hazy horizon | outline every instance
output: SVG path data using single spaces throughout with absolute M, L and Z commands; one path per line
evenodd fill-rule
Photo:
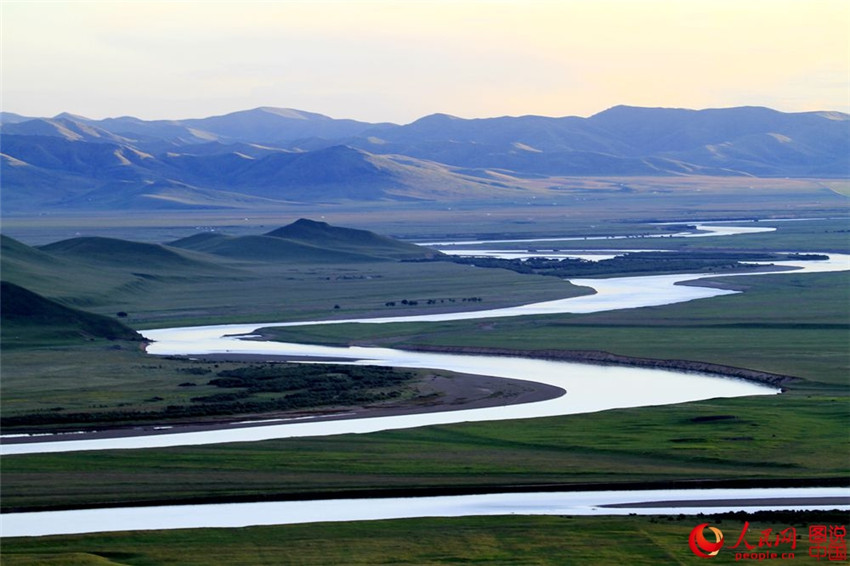
M 268 108 L 278 110 L 292 110 L 312 114 L 320 114 L 335 120 L 355 119 L 348 116 L 331 116 L 317 110 L 298 108 L 272 107 L 267 105 L 258 107 L 246 108 L 237 108 L 217 114 L 203 115 L 179 116 L 146 119 L 130 114 L 96 117 L 88 116 L 77 112 L 65 111 L 50 115 L 41 115 L 23 114 L 12 110 L 4 109 L 3 112 L 14 114 L 27 118 L 40 119 L 51 119 L 63 115 L 71 115 L 95 121 L 110 119 L 133 118 L 145 121 L 171 121 L 178 122 L 188 120 L 202 119 Z M 393 122 L 389 120 L 377 120 L 368 122 L 377 124 L 382 123 L 400 125 L 408 124 L 431 115 L 447 114 L 455 118 L 472 120 L 483 119 L 523 117 L 528 116 L 537 116 L 545 118 L 557 118 L 570 117 L 587 118 L 606 111 L 617 106 L 632 106 L 630 105 L 614 105 L 586 115 L 570 114 L 564 114 L 560 116 L 550 116 L 539 114 L 521 114 L 494 116 L 478 116 L 470 117 L 453 115 L 446 112 L 436 111 L 430 114 L 417 117 L 409 122 Z M 641 108 L 661 108 L 673 110 L 690 110 L 694 111 L 727 109 L 736 107 L 694 108 L 670 107 L 651 107 L 647 106 Z M 850 113 L 827 108 L 801 112 L 837 112 L 850 115 Z M 786 112 L 775 108 L 756 105 L 752 105 L 748 107 L 762 107 L 786 113 L 797 113 L 793 111 Z
M 94 119 L 123 116 L 167 120 L 209 117 L 265 106 L 303 110 L 337 118 L 404 124 L 437 112 L 465 118 L 530 115 L 587 117 L 617 105 L 694 109 L 763 106 L 784 112 L 850 111 L 850 4 L 833 0 L 755 0 L 745 3 L 717 0 L 417 1 L 272 1 L 216 2 L 134 1 L 115 3 L 4 0 L 2 5 L 2 110 L 26 116 L 53 116 L 64 111 Z

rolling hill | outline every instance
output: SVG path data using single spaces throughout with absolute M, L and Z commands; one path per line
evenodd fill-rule
M 217 233 L 206 233 L 198 234 L 168 243 L 170 247 L 200 252 L 233 259 L 294 262 L 307 264 L 331 262 L 336 263 L 432 258 L 437 252 L 367 231 L 333 226 L 326 223 L 305 219 L 301 219 L 293 223 L 265 234 L 235 237 Z
M 52 210 L 103 210 L 167 208 L 246 208 L 280 206 L 290 203 L 328 203 L 387 200 L 439 201 L 525 198 L 531 188 L 526 179 L 573 176 L 674 176 L 693 175 L 819 178 L 846 178 L 850 173 L 850 115 L 834 112 L 784 113 L 761 107 L 696 110 L 617 106 L 588 118 L 528 116 L 468 120 L 443 114 L 427 116 L 406 125 L 364 123 L 290 109 L 260 108 L 198 120 L 145 121 L 130 117 L 95 120 L 69 114 L 33 119 L 6 113 L 2 123 L 2 202 L 5 213 Z
M 267 314 L 263 305 L 281 309 L 287 308 L 290 289 L 306 289 L 315 294 L 315 301 L 325 307 L 326 293 L 321 291 L 351 273 L 361 273 L 351 281 L 368 286 L 373 274 L 385 268 L 391 273 L 406 272 L 409 266 L 390 265 L 409 259 L 425 259 L 440 253 L 366 231 L 337 227 L 321 222 L 302 219 L 287 226 L 262 234 L 233 236 L 212 232 L 202 232 L 165 244 L 153 244 L 110 238 L 89 237 L 73 238 L 38 247 L 29 246 L 12 238 L 1 236 L 0 271 L 3 281 L 26 289 L 63 306 L 111 316 L 118 312 L 128 312 L 135 324 L 146 324 L 144 314 L 152 303 L 157 305 L 157 317 L 164 319 L 198 316 L 198 310 L 218 313 L 254 309 Z M 20 317 L 40 310 L 9 310 Z
M 300 243 L 318 247 L 368 255 L 372 257 L 377 257 L 389 259 L 415 259 L 432 257 L 440 253 L 417 245 L 404 242 L 369 231 L 332 226 L 327 223 L 302 218 L 291 224 L 277 229 L 267 233 L 266 236 Z
M 215 270 L 219 268 L 200 259 L 188 257 L 185 253 L 157 244 L 144 243 L 104 237 L 78 237 L 39 247 L 42 252 L 63 258 L 91 264 L 106 265 L 137 270 L 179 270 L 183 272 L 192 271 Z
M 113 318 L 67 307 L 8 281 L 1 281 L 0 286 L 0 319 L 4 345 L 17 344 L 26 339 L 76 341 L 97 339 L 143 341 L 143 337 L 135 331 Z
M 0 271 L 2 279 L 70 306 L 96 310 L 105 305 L 155 292 L 164 286 L 205 281 L 234 281 L 251 277 L 252 264 L 265 264 L 272 269 L 276 266 L 386 262 L 428 258 L 440 253 L 367 231 L 332 226 L 323 222 L 303 219 L 265 234 L 234 236 L 211 232 L 203 232 L 165 244 L 156 244 L 101 237 L 77 237 L 38 247 L 29 246 L 9 237 L 0 235 Z
M 78 298 L 108 292 L 109 289 L 124 285 L 131 281 L 131 277 L 106 270 L 85 260 L 81 261 L 71 257 L 65 258 L 22 243 L 5 235 L 0 235 L 0 274 L 4 281 L 8 281 L 53 299 Z
M 353 253 L 319 247 L 262 235 L 253 235 L 236 237 L 219 234 L 201 234 L 172 242 L 168 245 L 178 248 L 198 251 L 231 259 L 267 262 L 284 262 L 297 264 L 338 263 L 373 261 L 378 258 L 367 254 Z
M 7 236 L 0 236 L 0 272 L 2 279 L 18 285 L 68 306 L 92 310 L 125 297 L 155 292 L 160 286 L 187 280 L 191 281 L 206 278 L 224 278 L 238 276 L 238 271 L 212 257 L 159 245 L 110 238 L 90 237 L 73 238 L 38 247 L 29 246 Z

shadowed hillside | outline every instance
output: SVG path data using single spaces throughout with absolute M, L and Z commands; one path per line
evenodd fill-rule
M 111 318 L 67 307 L 7 281 L 1 281 L 0 286 L 0 318 L 3 344 L 7 345 L 21 342 L 22 337 L 45 339 L 84 340 L 100 339 L 143 341 L 143 337 L 132 329 Z
M 103 305 L 156 292 L 161 286 L 176 282 L 231 277 L 237 272 L 232 267 L 216 263 L 214 257 L 200 255 L 190 251 L 171 249 L 164 246 L 109 238 L 88 237 L 65 240 L 37 248 L 29 246 L 6 236 L 2 236 L 2 252 L 0 256 L 0 269 L 3 279 L 65 304 L 89 310 L 95 310 Z
M 0 235 L 0 273 L 5 280 L 42 294 L 48 294 L 54 298 L 68 296 L 76 296 L 87 291 L 93 294 L 108 292 L 108 289 L 126 283 L 129 279 L 88 263 L 85 259 L 79 260 L 72 257 L 66 258 L 30 246 L 4 235 Z
M 151 244 L 104 237 L 79 237 L 39 247 L 42 251 L 65 258 L 74 258 L 86 262 L 96 262 L 131 268 L 149 268 L 214 269 L 215 267 L 197 259 L 188 257 L 178 250 L 173 250 L 158 244 Z
M 233 259 L 266 262 L 283 262 L 296 264 L 337 263 L 372 261 L 379 258 L 363 253 L 352 253 L 260 235 L 253 235 L 236 237 L 219 234 L 202 234 L 171 242 L 169 246 L 201 252 Z

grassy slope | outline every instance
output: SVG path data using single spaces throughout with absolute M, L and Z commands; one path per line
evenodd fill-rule
M 66 307 L 7 281 L 3 281 L 0 285 L 0 337 L 5 348 L 19 346 L 27 343 L 62 340 L 74 341 L 100 339 L 142 341 L 142 336 L 117 320 L 112 318 Z

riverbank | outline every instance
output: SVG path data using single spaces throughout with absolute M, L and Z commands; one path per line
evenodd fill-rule
M 666 488 L 640 491 L 635 490 L 507 493 L 426 497 L 377 498 L 369 500 L 369 505 L 362 505 L 359 500 L 343 499 L 313 501 L 263 501 L 222 505 L 218 504 L 146 506 L 5 514 L 2 537 L 61 535 L 107 532 L 199 528 L 237 528 L 261 525 L 277 525 L 328 522 L 341 522 L 477 515 L 536 514 L 573 515 L 671 514 L 677 511 L 692 513 L 704 507 L 721 512 L 788 510 L 846 510 L 850 504 L 850 496 L 841 488 L 672 489 Z
M 414 394 L 409 398 L 365 405 L 328 406 L 319 408 L 233 416 L 199 420 L 164 420 L 151 425 L 113 426 L 105 423 L 96 430 L 55 429 L 31 434 L 8 435 L 1 438 L 3 444 L 13 444 L 122 438 L 224 430 L 299 423 L 372 418 L 496 407 L 537 402 L 558 398 L 567 393 L 564 389 L 546 384 L 514 379 L 468 374 L 441 375 L 433 374 L 413 384 Z M 306 356 L 279 356 L 263 354 L 213 354 L 205 356 L 192 356 L 192 359 L 209 362 L 281 362 L 304 361 L 336 361 L 329 358 L 313 358 Z
M 560 350 L 550 349 L 530 351 L 506 348 L 460 346 L 404 345 L 403 350 L 423 352 L 532 358 L 537 359 L 608 365 L 615 365 L 653 369 L 661 369 L 708 374 L 751 381 L 761 384 L 784 388 L 788 384 L 799 380 L 796 377 L 698 361 L 657 359 L 626 356 L 595 350 Z
M 400 498 L 419 498 L 506 494 L 609 492 L 613 491 L 641 493 L 662 490 L 700 490 L 822 488 L 850 488 L 850 477 L 797 478 L 789 477 L 774 479 L 706 479 L 651 481 L 597 482 L 566 483 L 560 482 L 533 484 L 511 483 L 480 485 L 428 486 L 396 488 L 329 489 L 312 491 L 233 495 L 215 495 L 184 497 L 67 505 L 60 504 L 17 506 L 4 506 L 1 514 L 94 509 L 134 508 L 184 505 L 205 505 L 274 502 L 302 502 L 336 500 L 366 500 Z M 640 504 L 631 503 L 628 507 L 653 507 L 652 502 L 648 501 Z M 819 501 L 810 498 L 798 504 L 819 505 Z M 840 502 L 844 505 L 850 505 L 850 490 L 848 495 Z M 729 505 L 733 499 L 717 499 L 720 504 Z M 602 507 L 617 507 L 622 505 L 610 504 Z M 672 507 L 680 506 L 665 500 Z

